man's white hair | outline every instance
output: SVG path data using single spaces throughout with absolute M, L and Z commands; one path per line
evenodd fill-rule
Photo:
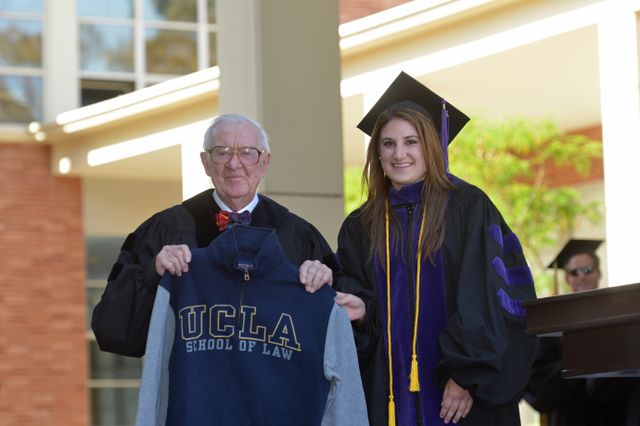
M 270 153 L 270 148 L 268 142 L 268 135 L 261 125 L 257 122 L 241 114 L 224 114 L 218 116 L 212 120 L 204 135 L 203 148 L 206 150 L 212 147 L 209 143 L 212 139 L 216 128 L 226 123 L 245 123 L 251 125 L 258 131 L 260 143 L 267 153 Z

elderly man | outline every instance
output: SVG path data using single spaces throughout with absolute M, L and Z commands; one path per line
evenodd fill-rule
M 177 205 L 153 215 L 128 236 L 110 273 L 104 294 L 93 312 L 92 327 L 101 350 L 132 356 L 144 356 L 150 318 L 158 283 L 165 272 L 178 276 L 188 270 L 192 248 L 208 246 L 230 223 L 237 222 L 275 229 L 279 241 L 289 261 L 299 267 L 299 279 L 309 291 L 315 291 L 324 283 L 332 284 L 334 260 L 333 252 L 326 241 L 314 226 L 274 201 L 256 192 L 260 182 L 267 172 L 271 156 L 266 133 L 259 124 L 241 115 L 229 114 L 217 117 L 206 131 L 201 159 L 205 171 L 212 180 L 215 190 L 209 189 Z M 338 303 L 362 309 L 359 299 L 349 295 L 338 295 Z

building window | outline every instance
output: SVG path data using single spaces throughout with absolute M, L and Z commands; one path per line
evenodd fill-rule
M 144 0 L 144 16 L 145 20 L 158 21 L 193 22 L 197 22 L 197 0 Z
M 148 73 L 153 74 L 186 74 L 197 71 L 197 35 L 195 32 L 163 29 L 147 29 L 145 34 L 146 58 L 146 68 Z
M 0 11 L 13 12 L 21 12 L 41 14 L 43 9 L 43 0 L 4 0 L 0 2 Z
M 91 410 L 91 424 L 95 426 L 102 425 L 134 425 L 137 408 L 138 395 L 142 368 L 142 359 L 122 356 L 100 351 L 90 326 L 93 309 L 102 296 L 109 272 L 120 250 L 124 237 L 86 237 L 87 266 L 87 299 L 88 319 L 87 326 L 89 362 L 89 387 Z
M 123 94 L 128 93 L 134 90 L 134 86 L 133 82 L 126 81 L 92 80 L 82 80 L 81 85 L 82 96 L 81 103 L 84 106 L 116 97 Z
M 29 20 L 9 19 L 0 19 L 0 35 L 2 42 L 0 45 L 0 65 L 6 66 L 25 67 L 42 67 L 42 23 L 37 20 Z
M 122 25 L 81 24 L 79 29 L 80 47 L 80 60 L 81 70 L 91 72 L 100 72 L 104 73 L 115 72 L 120 72 L 133 73 L 134 69 L 134 35 L 132 26 Z
M 126 82 L 128 91 L 132 91 L 205 68 L 217 65 L 215 0 L 76 0 L 78 20 L 78 40 L 75 44 L 79 50 L 82 107 L 104 99 L 110 94 L 115 96 L 124 93 L 120 90 L 97 92 L 84 82 L 99 81 Z M 44 89 L 43 40 L 47 32 L 43 22 L 44 0 L 0 0 L 0 123 L 26 123 L 43 120 Z
M 81 17 L 91 17 L 114 18 L 133 18 L 133 4 L 132 0 L 111 0 L 107 1 L 93 0 L 78 0 L 78 15 Z
M 43 89 L 42 52 L 43 25 L 42 20 L 42 0 L 5 0 L 0 2 L 0 123 L 27 123 L 31 121 L 42 119 Z
M 117 0 L 108 2 L 93 0 L 78 0 L 81 77 L 85 81 L 126 81 L 132 83 L 132 91 L 163 81 L 197 71 L 217 64 L 215 0 Z M 95 98 L 86 92 L 83 85 L 82 100 L 89 100 Z
M 38 121 L 42 119 L 42 77 L 32 77 L 20 75 L 0 74 L 0 123 L 28 123 L 32 121 Z

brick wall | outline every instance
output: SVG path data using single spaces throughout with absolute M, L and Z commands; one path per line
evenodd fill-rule
M 84 246 L 82 221 L 81 180 L 77 178 L 53 177 L 50 172 L 48 147 L 39 145 L 15 144 L 0 144 L 0 424 L 4 426 L 78 426 L 88 424 L 86 334 Z
M 569 166 L 556 166 L 551 162 L 547 165 L 548 173 L 548 178 L 552 186 L 574 185 L 587 182 L 602 181 L 604 178 L 604 167 L 602 158 L 592 160 L 590 170 L 587 176 L 582 176 Z M 583 135 L 593 140 L 602 141 L 602 129 L 600 125 L 579 129 L 569 132 L 571 134 L 578 134 Z
M 370 15 L 410 1 L 408 0 L 341 0 L 339 5 L 340 11 L 340 23 L 344 23 Z

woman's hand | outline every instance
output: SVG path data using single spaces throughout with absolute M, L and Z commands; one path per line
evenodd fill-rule
M 363 301 L 358 297 L 351 294 L 339 292 L 336 292 L 335 302 L 346 310 L 351 321 L 362 320 L 366 313 L 366 307 Z
M 453 379 L 449 378 L 445 386 L 441 407 L 440 416 L 446 424 L 452 421 L 456 423 L 467 415 L 471 409 L 473 402 L 473 400 L 469 392 L 458 385 Z

